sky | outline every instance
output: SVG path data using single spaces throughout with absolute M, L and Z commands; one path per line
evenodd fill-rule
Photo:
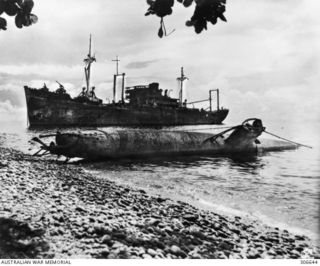
M 259 117 L 265 121 L 286 120 L 298 123 L 307 120 L 319 120 L 320 111 L 319 66 L 320 49 L 319 16 L 320 0 L 227 0 L 226 13 L 227 23 L 220 21 L 215 25 L 208 25 L 208 30 L 196 35 L 192 28 L 185 27 L 185 21 L 189 19 L 193 12 L 193 7 L 185 8 L 179 3 L 175 3 L 172 15 L 165 18 L 167 31 L 176 30 L 169 36 L 161 39 L 157 36 L 160 20 L 157 16 L 143 16 L 148 7 L 145 0 L 57 0 L 45 1 L 35 0 L 34 12 L 39 18 L 38 23 L 28 28 L 17 29 L 12 18 L 8 17 L 8 31 L 0 31 L 0 121 L 19 121 L 26 124 L 26 107 L 23 86 L 40 87 L 45 82 L 52 91 L 58 87 L 55 81 L 62 82 L 73 97 L 80 93 L 85 81 L 83 67 L 83 61 L 88 51 L 89 34 L 93 36 L 93 49 L 97 59 L 92 68 L 92 85 L 96 86 L 96 95 L 105 100 L 112 97 L 112 80 L 116 67 L 112 60 L 118 55 L 120 59 L 120 72 L 126 72 L 126 86 L 143 85 L 153 82 L 159 82 L 161 88 L 171 90 L 171 96 L 177 96 L 177 78 L 183 65 L 188 80 L 186 86 L 188 101 L 194 101 L 208 98 L 208 90 L 219 88 L 221 105 L 231 110 L 225 123 L 239 123 L 250 117 Z

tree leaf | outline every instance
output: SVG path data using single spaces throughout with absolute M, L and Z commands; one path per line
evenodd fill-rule
M 32 14 L 30 14 L 30 19 L 32 24 L 34 24 L 38 22 L 38 17 L 36 15 Z
M 22 4 L 22 8 L 24 13 L 30 14 L 33 8 L 34 4 L 33 0 L 24 0 L 24 2 Z
M 18 6 L 16 5 L 14 1 L 5 1 L 4 11 L 7 15 L 11 16 L 15 16 L 19 10 Z
M 4 11 L 5 7 L 5 3 L 1 0 L 0 1 L 0 16 Z
M 223 14 L 219 14 L 219 18 L 223 21 L 227 22 L 227 20 Z
M 187 7 L 191 6 L 191 5 L 193 2 L 193 0 L 185 0 L 183 3 L 184 6 Z
M 23 21 L 23 25 L 27 27 L 31 25 L 31 20 L 29 15 L 24 15 L 23 18 L 22 23 Z
M 5 19 L 1 17 L 0 18 L 0 30 L 3 29 L 1 30 L 6 30 L 7 28 L 7 23 L 6 19 Z
M 161 25 L 158 32 L 158 36 L 161 38 L 162 38 L 164 34 L 162 26 Z
M 20 30 L 23 26 L 24 17 L 20 12 L 15 18 L 15 25 L 18 27 L 16 28 L 20 28 Z

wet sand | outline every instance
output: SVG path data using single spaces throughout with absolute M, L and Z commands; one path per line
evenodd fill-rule
M 0 203 L 0 258 L 144 258 L 208 258 L 212 259 L 239 258 L 319 258 L 319 248 L 305 236 L 292 234 L 288 231 L 270 227 L 238 217 L 230 217 L 198 209 L 184 202 L 175 202 L 166 198 L 151 196 L 144 191 L 118 185 L 105 179 L 98 178 L 84 171 L 80 166 L 56 162 L 50 159 L 33 157 L 14 150 L 0 147 L 0 180 L 1 186 Z

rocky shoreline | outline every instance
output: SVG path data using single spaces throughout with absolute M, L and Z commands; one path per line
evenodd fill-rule
M 292 234 L 284 230 L 246 221 L 240 217 L 232 218 L 198 209 L 184 202 L 175 202 L 169 199 L 149 195 L 144 191 L 118 185 L 107 180 L 99 178 L 87 173 L 80 166 L 58 163 L 49 159 L 36 158 L 14 150 L 0 147 L 0 181 L 1 185 L 0 204 L 0 259 L 33 258 L 54 258 L 58 259 L 73 258 L 176 258 L 212 259 L 241 258 L 291 258 L 295 259 L 308 258 L 319 258 L 319 249 L 305 236 Z

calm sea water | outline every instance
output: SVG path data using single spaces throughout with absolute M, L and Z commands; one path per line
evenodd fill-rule
M 301 148 L 291 151 L 271 152 L 256 156 L 246 157 L 202 157 L 198 156 L 166 158 L 153 158 L 141 160 L 123 160 L 88 163 L 83 165 L 87 170 L 99 176 L 122 184 L 144 189 L 150 193 L 188 202 L 198 207 L 226 214 L 245 216 L 250 219 L 259 220 L 269 225 L 288 229 L 294 232 L 305 234 L 319 241 L 320 213 L 320 161 L 319 142 L 320 124 L 315 122 L 302 124 L 278 122 L 264 122 L 269 131 L 298 142 L 313 146 L 313 149 Z M 5 124 L 0 131 L 0 145 L 15 148 L 31 154 L 37 147 L 27 142 L 40 132 L 26 130 L 23 125 L 15 123 Z M 182 129 L 197 130 L 207 128 L 209 126 L 188 126 L 171 129 Z M 201 132 L 217 132 L 217 130 L 206 129 Z M 265 135 L 261 137 L 269 137 Z

